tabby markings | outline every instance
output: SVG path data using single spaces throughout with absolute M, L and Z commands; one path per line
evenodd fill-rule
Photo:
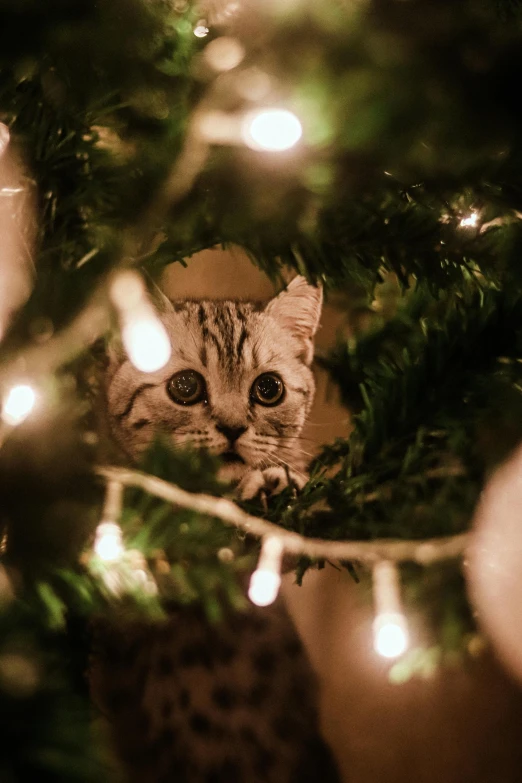
M 144 383 L 139 385 L 133 393 L 126 407 L 122 413 L 116 414 L 115 418 L 122 422 L 130 414 L 137 398 L 148 388 L 153 388 L 158 384 L 150 383 Z

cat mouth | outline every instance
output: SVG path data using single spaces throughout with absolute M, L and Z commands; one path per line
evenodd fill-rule
M 225 463 L 229 464 L 238 463 L 245 464 L 245 460 L 236 452 L 232 451 L 228 451 L 220 454 L 220 459 Z

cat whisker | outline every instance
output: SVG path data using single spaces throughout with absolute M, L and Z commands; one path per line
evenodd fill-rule
M 333 421 L 324 421 L 326 422 L 322 422 L 316 423 L 308 422 L 303 426 L 310 427 L 320 427 L 331 426 L 332 422 Z M 347 424 L 349 421 L 349 417 L 347 417 L 346 422 Z
M 281 440 L 298 440 L 298 437 L 292 438 L 286 438 L 280 439 L 275 436 L 267 436 L 267 438 L 273 438 L 273 441 L 267 440 L 255 439 L 254 443 L 261 445 L 277 446 L 277 447 L 285 449 L 292 450 L 292 454 L 296 452 L 302 454 L 311 458 L 314 458 L 316 455 L 302 448 L 297 448 L 296 450 L 295 444 L 289 444 L 283 443 L 281 446 Z
M 277 456 L 274 460 L 270 460 L 272 467 L 284 467 L 303 478 L 304 479 L 308 478 L 307 474 L 297 469 L 279 456 Z

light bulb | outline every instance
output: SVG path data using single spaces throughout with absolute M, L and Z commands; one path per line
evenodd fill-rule
M 111 522 L 102 522 L 97 526 L 94 548 L 95 553 L 104 561 L 114 561 L 119 559 L 124 553 L 124 548 L 121 529 L 118 524 Z
M 267 606 L 274 602 L 278 594 L 281 582 L 281 578 L 278 574 L 268 570 L 262 569 L 257 569 L 251 577 L 248 594 L 249 599 L 257 606 Z
M 199 20 L 195 27 L 193 32 L 195 36 L 199 38 L 203 38 L 207 36 L 209 32 L 209 28 L 206 25 L 205 20 Z
M 31 386 L 24 384 L 20 384 L 11 388 L 8 393 L 3 402 L 2 411 L 2 419 L 7 425 L 15 426 L 23 422 L 32 411 L 36 402 L 36 395 Z
M 282 151 L 290 149 L 298 142 L 302 135 L 302 127 L 298 118 L 290 111 L 278 109 L 263 109 L 248 114 L 243 122 L 242 135 L 245 142 L 250 148 L 271 151 Z
M 281 583 L 281 566 L 284 549 L 281 539 L 276 536 L 269 536 L 263 540 L 260 556 L 257 568 L 254 572 L 251 577 L 248 593 L 249 599 L 255 604 L 259 606 L 267 606 L 274 602 L 278 594 Z
M 470 215 L 460 220 L 460 227 L 476 227 L 478 223 L 479 217 L 479 212 L 473 211 Z
M 113 280 L 110 289 L 110 296 L 119 313 L 122 332 L 122 340 L 127 353 L 133 365 L 142 372 L 154 372 L 165 366 L 171 357 L 171 344 L 165 328 L 148 299 L 146 289 L 142 278 L 135 270 L 126 270 L 117 274 Z
M 375 619 L 373 624 L 374 642 L 374 649 L 382 656 L 388 658 L 395 658 L 404 653 L 408 646 L 409 639 L 406 619 L 401 608 L 400 586 L 398 568 L 393 562 L 383 560 L 376 563 L 372 571 L 375 609 Z
M 159 370 L 167 364 L 171 355 L 171 344 L 165 328 L 159 319 L 151 312 L 146 312 L 136 316 L 129 315 L 122 329 L 122 340 L 130 360 L 135 367 L 142 372 L 151 373 Z
M 406 619 L 401 613 L 384 613 L 379 615 L 375 618 L 373 626 L 374 638 L 374 648 L 377 653 L 386 658 L 396 658 L 403 654 L 407 648 L 409 643 Z

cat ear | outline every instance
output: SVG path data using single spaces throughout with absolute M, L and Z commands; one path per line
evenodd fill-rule
M 317 330 L 321 314 L 323 296 L 321 287 L 310 285 L 303 276 L 296 276 L 283 291 L 268 303 L 265 312 L 280 323 L 282 327 L 292 332 L 294 336 L 304 341 L 311 348 L 311 342 Z M 310 350 L 309 362 L 312 357 Z
M 155 282 L 149 280 L 148 290 L 151 301 L 153 305 L 161 316 L 174 311 L 174 307 L 172 301 L 167 297 Z

